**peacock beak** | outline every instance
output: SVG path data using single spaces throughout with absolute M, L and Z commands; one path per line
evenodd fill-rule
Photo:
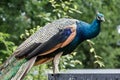
M 102 16 L 101 21 L 105 22 L 104 16 L 103 18 Z

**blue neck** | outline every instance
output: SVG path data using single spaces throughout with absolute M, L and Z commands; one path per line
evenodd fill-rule
M 88 39 L 92 38 L 98 35 L 100 31 L 100 21 L 96 20 L 95 20 L 90 24 L 86 23 L 82 21 L 76 22 L 77 26 L 77 30 L 76 28 L 77 32 L 76 30 L 77 34 L 76 36 L 70 44 L 63 48 L 61 49 L 64 50 L 64 55 L 68 53 L 69 53 L 75 49 L 77 45 L 78 45 L 85 40 Z
M 85 39 L 90 39 L 95 37 L 99 34 L 100 30 L 100 24 L 101 22 L 96 19 L 88 26 L 85 26 L 85 28 L 83 32 L 84 34 Z

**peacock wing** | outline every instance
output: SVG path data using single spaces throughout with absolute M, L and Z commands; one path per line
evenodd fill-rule
M 56 46 L 61 45 L 57 43 L 61 42 L 60 41 L 60 40 L 57 39 L 60 39 L 60 37 L 55 39 L 57 40 L 56 41 L 54 40 L 55 41 L 51 41 L 54 39 L 53 36 L 56 37 L 57 37 L 61 34 L 59 33 L 66 34 L 66 32 L 74 31 L 76 22 L 78 20 L 72 19 L 68 19 L 64 18 L 62 19 L 61 19 L 54 21 L 51 23 L 50 23 L 43 27 L 35 33 L 32 35 L 19 46 L 14 53 L 18 55 L 20 56 L 18 57 L 23 56 L 21 57 L 28 55 L 26 54 L 30 54 L 32 52 L 36 51 L 36 49 L 40 48 L 44 50 L 42 52 L 42 53 L 46 51 L 48 51 L 45 49 L 43 49 L 43 46 L 47 45 L 48 48 L 47 49 L 49 50 L 50 49 Z M 65 39 L 62 40 L 63 42 L 66 38 L 67 40 L 68 35 L 67 38 L 65 35 Z M 50 45 L 50 43 L 53 45 L 49 46 L 48 45 Z M 64 37 L 64 35 L 60 36 L 63 37 Z M 57 48 L 53 50 L 53 51 L 57 49 Z M 59 45 L 55 45 L 57 44 L 58 44 Z M 73 26 L 74 24 L 74 28 Z M 66 44 L 65 42 L 64 44 Z M 64 46 L 63 44 L 62 46 Z

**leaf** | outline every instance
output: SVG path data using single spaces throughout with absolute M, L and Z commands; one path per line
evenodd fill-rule
M 95 51 L 94 47 L 93 49 L 92 47 L 90 50 L 91 53 Z
M 78 52 L 72 52 L 72 53 L 74 57 L 77 53 Z
M 93 63 L 100 65 L 98 66 L 102 67 L 105 67 L 104 63 L 98 60 Z
M 95 43 L 93 41 L 89 40 L 87 40 L 87 42 L 93 44 L 91 45 L 95 45 Z
M 82 12 L 73 8 L 70 8 L 70 10 L 78 13 L 81 14 Z
M 93 56 L 98 59 L 102 59 L 102 57 L 97 55 Z

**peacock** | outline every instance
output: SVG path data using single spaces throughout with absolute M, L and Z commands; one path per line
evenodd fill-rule
M 53 72 L 55 73 L 59 72 L 58 66 L 60 57 L 63 55 L 69 54 L 82 42 L 88 39 L 90 39 L 95 37 L 100 33 L 101 27 L 100 29 L 101 23 L 101 22 L 105 21 L 104 19 L 104 15 L 100 13 L 98 13 L 97 12 L 96 17 L 92 22 L 91 24 L 85 22 L 80 20 L 68 18 L 62 18 L 54 21 L 48 24 L 41 28 L 32 35 L 21 44 L 14 52 L 3 64 L 0 68 L 0 80 L 22 80 L 32 67 L 33 66 L 39 65 L 50 61 L 53 61 L 53 65 L 54 67 Z

